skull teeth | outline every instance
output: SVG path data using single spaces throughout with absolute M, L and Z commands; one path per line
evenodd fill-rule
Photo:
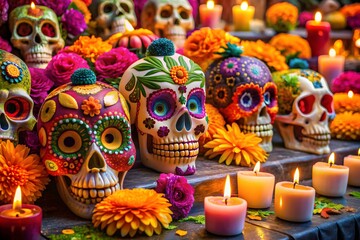
M 28 65 L 30 63 L 41 64 L 50 62 L 51 58 L 52 60 L 52 55 L 47 53 L 29 53 L 25 55 L 25 61 Z
M 114 186 L 102 189 L 84 189 L 71 186 L 70 191 L 72 195 L 76 200 L 86 204 L 96 203 L 101 201 L 106 197 L 112 194 L 118 190 L 120 190 L 120 186 L 121 185 L 118 184 L 114 185 Z
M 241 131 L 245 133 L 254 133 L 259 137 L 266 137 L 273 136 L 273 126 L 270 124 L 265 124 L 263 125 L 241 125 L 239 126 Z
M 315 137 L 313 134 L 312 138 L 311 138 L 304 136 L 302 140 L 304 143 L 308 143 L 309 145 L 322 146 L 326 146 L 330 144 L 330 138 L 331 138 L 330 134 L 324 134 L 322 135 L 318 135 Z M 313 138 L 314 136 L 315 138 Z

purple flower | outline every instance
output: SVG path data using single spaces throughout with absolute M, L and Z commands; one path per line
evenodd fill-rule
M 60 0 L 62 1 L 56 0 L 37 0 L 38 4 L 41 5 L 45 6 L 52 9 L 56 14 L 58 16 L 59 16 L 63 15 L 70 4 L 71 2 L 71 0 Z
M 167 126 L 164 126 L 160 127 L 158 131 L 157 132 L 157 133 L 159 137 L 163 137 L 167 136 L 170 131 Z
M 85 68 L 89 69 L 90 68 L 87 62 L 83 58 L 78 55 L 74 53 L 61 52 L 54 56 L 45 69 L 45 73 L 48 78 L 54 82 L 54 86 L 56 87 L 70 82 L 70 78 L 74 71 L 78 69 L 79 68 Z
M 39 156 L 39 149 L 41 148 L 37 132 L 36 127 L 36 125 L 32 131 L 24 131 L 20 132 L 21 144 L 25 144 L 26 146 L 30 148 L 30 153 L 33 154 L 38 154 Z
M 301 27 L 305 27 L 307 21 L 312 20 L 314 20 L 314 14 L 311 12 L 310 12 L 305 11 L 300 13 L 298 18 L 299 26 Z
M 186 217 L 189 213 L 193 205 L 194 201 L 194 188 L 188 183 L 186 178 L 182 176 L 175 175 L 171 173 L 166 174 L 162 173 L 157 181 L 157 185 L 155 189 L 156 192 L 165 194 L 165 198 L 167 198 L 172 205 L 170 209 L 173 213 L 172 218 L 176 220 Z
M 339 93 L 341 92 L 346 93 L 351 90 L 355 93 L 360 93 L 360 73 L 351 71 L 349 71 L 343 73 L 333 80 L 331 88 L 333 93 Z
M 347 25 L 353 29 L 360 28 L 360 14 L 355 14 L 357 15 L 347 17 Z
M 139 59 L 135 54 L 131 52 L 126 48 L 122 47 L 118 47 L 111 50 L 101 55 L 96 59 L 95 66 L 95 70 L 100 81 L 102 81 L 106 78 L 116 78 L 121 77 L 127 68 L 133 63 Z
M 10 44 L 7 40 L 3 39 L 0 37 L 0 49 L 4 50 L 8 52 L 11 52 L 12 50 L 12 48 Z
M 83 14 L 77 10 L 73 9 L 68 9 L 61 18 L 61 21 L 64 27 L 69 34 L 74 35 L 74 36 L 79 35 L 83 32 L 84 32 L 87 26 Z
M 5 22 L 7 21 L 8 17 L 9 5 L 7 0 L 0 0 L 0 26 Z
M 187 87 L 183 85 L 181 85 L 181 87 L 180 85 L 178 89 L 180 93 L 186 93 L 187 89 Z

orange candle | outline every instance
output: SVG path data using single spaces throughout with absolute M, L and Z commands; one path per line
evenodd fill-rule
M 41 9 L 36 7 L 34 3 L 35 2 L 31 2 L 30 7 L 28 10 L 28 14 L 32 16 L 37 17 L 41 16 L 43 14 Z

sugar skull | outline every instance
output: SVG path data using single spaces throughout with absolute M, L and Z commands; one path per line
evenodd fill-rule
M 237 122 L 242 132 L 247 133 L 255 133 L 258 137 L 262 138 L 261 147 L 268 152 L 272 152 L 272 143 L 273 129 L 272 124 L 275 118 L 277 111 L 277 89 L 272 80 L 271 74 L 267 66 L 261 61 L 255 58 L 243 56 L 238 57 L 230 56 L 215 61 L 210 65 L 206 71 L 206 101 L 219 109 L 220 112 L 228 123 Z
M 94 0 L 89 7 L 92 14 L 92 17 L 96 23 L 96 31 L 99 36 L 104 39 L 108 39 L 113 34 L 125 32 L 125 27 L 126 19 L 134 28 L 137 23 L 137 19 L 135 13 L 133 0 Z
M 95 204 L 99 202 L 116 191 L 122 188 L 124 177 L 135 161 L 136 151 L 132 140 L 129 119 L 129 114 L 125 99 L 116 89 L 104 83 L 96 82 L 95 74 L 91 70 L 85 69 L 77 69 L 71 77 L 72 83 L 63 85 L 52 91 L 48 96 L 41 107 L 38 119 L 38 134 L 41 146 L 40 154 L 49 174 L 55 176 L 58 191 L 62 199 L 72 212 L 83 218 L 90 218 Z
M 273 73 L 273 78 L 278 88 L 279 114 L 276 116 L 275 125 L 279 130 L 280 134 L 283 139 L 286 148 L 307 152 L 318 154 L 325 154 L 330 153 L 330 149 L 329 145 L 331 136 L 328 124 L 329 119 L 334 116 L 333 99 L 333 95 L 329 89 L 326 81 L 323 76 L 316 72 L 311 70 L 287 70 Z
M 141 24 L 143 28 L 149 29 L 157 35 L 161 37 L 167 38 L 174 42 L 175 46 L 178 48 L 183 48 L 185 41 L 187 32 L 194 29 L 194 19 L 192 13 L 193 10 L 191 5 L 189 4 L 188 0 L 177 0 L 173 1 L 167 0 L 148 0 L 144 6 L 141 15 Z
M 144 165 L 160 172 L 169 173 L 175 173 L 179 175 L 187 175 L 195 173 L 195 163 L 199 150 L 198 138 L 207 130 L 207 119 L 205 107 L 204 75 L 199 66 L 189 59 L 181 55 L 174 53 L 173 43 L 169 40 L 161 38 L 154 41 L 148 48 L 148 56 L 137 61 L 126 70 L 120 82 L 120 90 L 130 105 L 131 122 L 137 127 L 141 160 Z
M 45 68 L 52 58 L 52 57 L 56 52 L 64 47 L 64 41 L 61 36 L 58 19 L 54 11 L 47 7 L 43 6 L 36 6 L 35 10 L 28 5 L 24 5 L 14 9 L 10 14 L 10 29 L 12 36 L 11 41 L 15 48 L 18 48 L 21 52 L 22 57 L 29 67 L 41 68 Z
M 20 59 L 14 55 L 0 49 L 0 65 L 1 69 L 0 84 L 0 139 L 8 139 L 15 142 L 18 142 L 18 133 L 23 130 L 32 130 L 36 123 L 36 119 L 33 115 L 33 109 L 34 103 L 30 96 L 31 80 L 30 73 L 25 63 Z

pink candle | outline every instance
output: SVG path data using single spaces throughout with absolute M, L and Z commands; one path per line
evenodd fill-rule
M 228 175 L 226 180 L 224 197 L 217 197 L 215 196 L 205 197 L 204 203 L 205 215 L 205 227 L 208 232 L 218 235 L 225 236 L 229 236 L 241 234 L 243 229 L 246 216 L 247 206 L 247 202 L 240 198 L 235 197 L 231 197 L 230 180 Z
M 344 166 L 350 167 L 349 168 L 349 175 L 348 184 L 352 186 L 360 187 L 360 148 L 359 148 L 357 157 L 356 155 L 349 155 L 344 158 Z
M 329 55 L 323 55 L 319 56 L 318 61 L 318 70 L 321 75 L 323 75 L 327 82 L 330 88 L 333 80 L 334 79 L 341 74 L 344 70 L 345 57 L 340 55 L 336 56 L 336 52 L 332 47 L 329 51 Z
M 322 13 L 318 12 L 315 15 L 315 20 L 313 21 L 308 21 L 306 24 L 307 36 L 307 40 L 309 43 L 312 53 L 312 57 L 327 54 L 329 49 L 330 43 L 330 35 L 331 27 L 329 23 L 327 22 L 321 22 L 321 14 Z
M 202 27 L 207 27 L 214 28 L 218 27 L 220 21 L 223 8 L 221 5 L 215 5 L 213 0 L 208 0 L 206 6 L 205 4 L 201 4 L 199 7 L 200 20 Z
M 42 211 L 40 207 L 34 205 L 26 204 L 21 204 L 21 190 L 19 186 L 14 198 L 14 203 L 0 206 L 0 239 L 13 240 L 39 240 L 41 235 Z M 20 196 L 20 201 L 19 198 L 19 194 Z

